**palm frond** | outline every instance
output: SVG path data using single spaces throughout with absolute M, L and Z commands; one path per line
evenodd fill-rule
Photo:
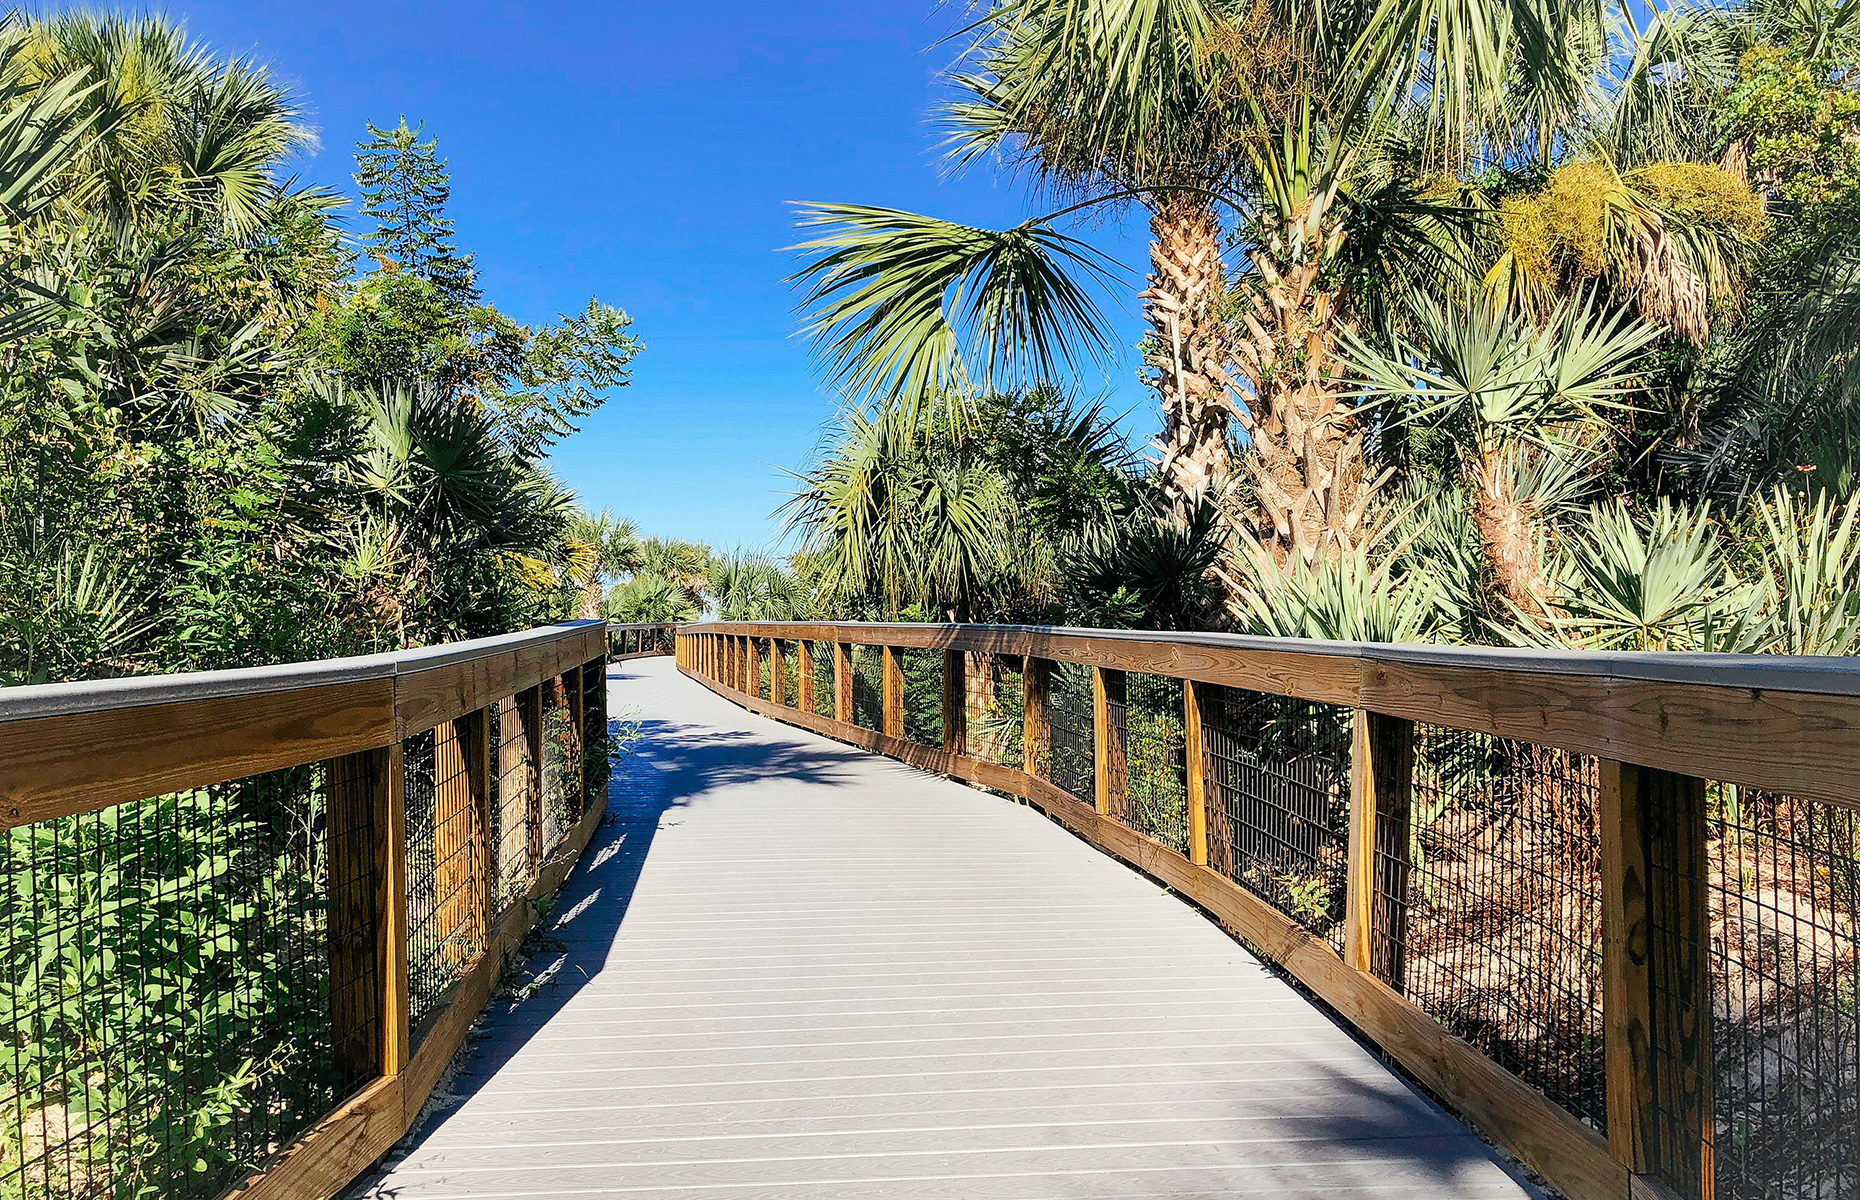
M 1116 264 L 1100 252 L 1036 219 L 1004 231 L 991 231 L 892 209 L 824 204 L 801 207 L 800 225 L 830 229 L 796 247 L 810 260 L 789 282 L 803 286 L 804 333 L 818 343 L 817 354 L 833 384 L 856 396 L 899 401 L 911 410 L 948 398 L 962 408 L 979 392 L 1009 389 L 1050 377 L 1077 365 L 1081 352 L 1102 360 L 1110 351 L 1105 319 L 1092 291 L 1113 279 Z

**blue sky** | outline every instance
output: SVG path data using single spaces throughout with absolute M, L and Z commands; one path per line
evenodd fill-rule
M 1021 189 L 982 170 L 949 181 L 939 165 L 930 113 L 962 9 L 928 0 L 815 2 L 434 3 L 187 0 L 165 8 L 216 49 L 259 56 L 307 97 L 323 145 L 300 169 L 304 178 L 352 191 L 350 152 L 366 121 L 424 120 L 454 172 L 453 214 L 463 247 L 477 253 L 486 296 L 520 321 L 545 321 L 596 296 L 629 310 L 645 346 L 632 382 L 556 454 L 556 471 L 589 504 L 632 516 L 644 532 L 698 538 L 722 547 L 772 544 L 789 469 L 802 466 L 837 402 L 814 373 L 793 312 L 790 200 L 844 200 L 911 208 L 978 223 L 1008 224 L 1032 212 Z M 1132 356 L 1080 382 L 1086 392 L 1109 394 L 1139 438 L 1153 431 L 1152 411 Z M 1095 226 L 1088 236 L 1134 268 L 1141 267 L 1139 227 Z M 1139 337 L 1133 299 L 1118 317 L 1123 345 Z

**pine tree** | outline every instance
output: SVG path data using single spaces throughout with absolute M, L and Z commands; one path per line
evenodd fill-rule
M 377 228 L 361 238 L 378 257 L 431 283 L 462 308 L 479 301 L 473 256 L 457 252 L 452 221 L 445 214 L 450 192 L 450 176 L 445 162 L 436 155 L 437 139 L 420 140 L 424 125 L 409 129 L 403 116 L 395 128 L 387 131 L 368 123 L 369 138 L 357 144 L 355 179 L 362 193 L 361 214 L 377 221 Z

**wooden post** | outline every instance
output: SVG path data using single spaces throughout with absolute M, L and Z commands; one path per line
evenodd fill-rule
M 494 850 L 490 843 L 491 819 L 490 805 L 493 765 L 490 758 L 489 708 L 479 708 L 463 718 L 464 749 L 473 814 L 472 825 L 473 849 L 471 860 L 474 877 L 473 900 L 477 910 L 473 919 L 481 941 L 488 941 L 492 926 L 495 885 Z
M 448 966 L 458 967 L 471 960 L 482 938 L 472 924 L 477 913 L 479 884 L 474 870 L 475 840 L 473 827 L 475 810 L 469 761 L 467 718 L 458 718 L 434 729 L 434 786 L 433 807 L 434 899 L 437 906 L 437 932 L 446 939 L 440 951 Z
M 539 685 L 517 694 L 516 703 L 522 727 L 526 763 L 525 808 L 526 854 L 532 878 L 541 865 L 545 851 L 544 837 L 543 770 L 543 688 Z
M 834 719 L 841 724 L 853 724 L 854 717 L 852 648 L 850 644 L 836 641 L 833 645 L 834 659 Z
M 882 649 L 882 732 L 890 737 L 902 739 L 905 735 L 904 716 L 904 685 L 902 669 L 902 653 L 897 647 L 886 645 Z
M 1194 865 L 1204 866 L 1209 863 L 1208 790 L 1206 784 L 1206 757 L 1199 690 L 1199 686 L 1194 680 L 1184 679 L 1185 757 L 1190 859 Z
M 1123 817 L 1127 806 L 1127 780 L 1126 676 L 1124 671 L 1096 667 L 1092 668 L 1095 785 L 1094 794 L 1096 811 L 1102 815 Z
M 385 1076 L 397 1076 L 411 1060 L 411 1016 L 408 951 L 409 925 L 408 919 L 403 745 L 398 741 L 377 754 L 382 776 L 376 790 L 377 877 L 380 887 L 376 904 L 382 923 L 379 935 L 382 1039 L 381 1073 Z
M 1600 761 L 1603 924 L 1604 1043 L 1608 1139 L 1612 1155 L 1633 1175 L 1650 1177 L 1684 1197 L 1711 1200 L 1715 1192 L 1711 1033 L 1710 927 L 1707 894 L 1705 783 L 1701 779 L 1610 760 Z
M 967 754 L 967 709 L 966 654 L 961 650 L 945 649 L 943 653 L 942 698 L 943 750 L 952 755 Z
M 798 707 L 809 714 L 814 714 L 816 710 L 815 679 L 815 671 L 812 652 L 812 642 L 806 639 L 799 639 L 797 643 Z
M 769 639 L 768 646 L 770 669 L 770 702 L 778 706 L 788 706 L 786 641 L 779 639 Z
M 325 763 L 326 879 L 331 1021 L 335 1067 L 345 1082 L 361 1082 L 378 1075 L 384 1062 L 383 1013 L 385 988 L 380 974 L 387 928 L 381 914 L 382 891 L 378 873 L 383 863 L 384 831 L 376 826 L 386 807 L 381 794 L 388 785 L 384 775 L 386 749 L 360 751 Z
M 1358 709 L 1352 718 L 1351 801 L 1347 851 L 1345 961 L 1355 969 L 1375 976 L 1399 992 L 1404 982 L 1414 735 L 1414 722 Z
M 1023 707 L 1023 727 L 1022 768 L 1025 773 L 1042 781 L 1051 781 L 1051 729 L 1049 708 L 1052 662 L 1028 655 L 1024 657 L 1022 667 Z

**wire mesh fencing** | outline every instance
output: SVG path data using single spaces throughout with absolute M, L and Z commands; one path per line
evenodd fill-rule
M 1598 765 L 1591 757 L 1456 729 L 1420 724 L 1415 731 L 1407 861 L 1397 870 L 1378 870 L 1379 889 L 1399 918 L 1388 923 L 1389 944 L 1376 954 L 1385 981 L 1491 1058 L 1597 1129 L 1605 1128 Z
M 1126 677 L 1123 708 L 1125 743 L 1125 798 L 1120 818 L 1129 826 L 1186 856 L 1190 851 L 1190 830 L 1187 793 L 1187 750 L 1183 683 L 1178 679 L 1134 673 Z
M 543 706 L 543 820 L 542 843 L 545 858 L 559 846 L 583 813 L 583 797 L 579 767 L 583 759 L 581 744 L 581 727 L 575 716 L 573 699 L 563 680 L 545 682 L 542 690 Z
M 906 739 L 927 746 L 942 746 L 944 738 L 943 703 L 944 670 L 943 653 L 939 650 L 912 648 L 899 651 L 900 669 L 903 680 L 903 734 Z
M 811 663 L 813 675 L 813 714 L 831 719 L 835 716 L 835 687 L 834 642 L 812 642 L 811 647 Z
M 466 973 L 482 949 L 485 938 L 477 809 L 472 800 L 467 748 L 455 722 L 446 722 L 433 730 L 411 736 L 403 744 L 403 801 L 405 805 L 409 1000 L 410 1021 L 417 1028 L 438 1006 L 447 989 Z
M 1653 1029 L 1657 1156 L 1665 1181 L 1689 1196 L 1714 1185 L 1717 1196 L 1746 1200 L 1849 1200 L 1860 1195 L 1860 818 L 1852 809 L 1714 783 L 1705 796 L 1702 861 L 1673 863 L 1653 871 L 1654 940 L 1673 948 L 1650 956 L 1655 990 L 1678 1017 L 1687 1010 L 1672 994 L 1686 992 L 1685 960 L 1697 957 L 1709 963 L 1709 991 L 1693 1007 L 1709 1006 L 1709 1046 L 1693 1053 L 1707 1078 L 1697 1078 L 1675 1043 L 1684 1029 Z M 1686 928 L 1668 897 L 1704 887 L 1703 924 Z M 1703 1102 L 1709 1121 L 1692 1120 L 1691 1105 Z
M 853 670 L 853 723 L 868 730 L 883 731 L 883 676 L 882 649 L 874 646 L 856 645 L 851 647 Z
M 779 664 L 782 670 L 782 693 L 776 698 L 779 702 L 791 707 L 798 707 L 800 694 L 800 664 L 798 643 L 790 640 L 779 642 L 780 656 Z
M 0 1197 L 37 1200 L 152 1195 L 185 1199 L 215 1197 L 300 1133 L 353 1087 L 367 1066 L 340 1052 L 332 1033 L 331 1004 L 349 1003 L 368 978 L 338 979 L 333 1000 L 327 900 L 331 855 L 369 832 L 350 828 L 333 848 L 326 821 L 329 768 L 311 764 L 27 826 L 0 835 L 0 1017 Z M 338 865 L 339 886 L 353 868 Z
M 1052 665 L 1048 695 L 1048 712 L 1050 732 L 1050 782 L 1081 800 L 1091 804 L 1095 793 L 1095 773 L 1092 687 L 1090 669 L 1074 664 L 1057 662 Z
M 1347 872 L 1351 710 L 1275 695 L 1203 684 L 1196 686 L 1202 724 L 1209 812 L 1209 864 L 1339 950 L 1343 946 Z
M 541 825 L 535 817 L 540 804 L 533 802 L 535 769 L 523 709 L 524 696 L 513 696 L 498 702 L 492 709 L 491 725 L 496 732 L 495 748 L 490 757 L 493 788 L 491 811 L 493 858 L 493 910 L 497 917 L 528 890 L 542 856 Z
M 966 687 L 968 751 L 973 757 L 1018 769 L 1023 766 L 1024 710 L 1023 674 L 1020 659 L 998 655 L 971 655 L 965 679 Z

